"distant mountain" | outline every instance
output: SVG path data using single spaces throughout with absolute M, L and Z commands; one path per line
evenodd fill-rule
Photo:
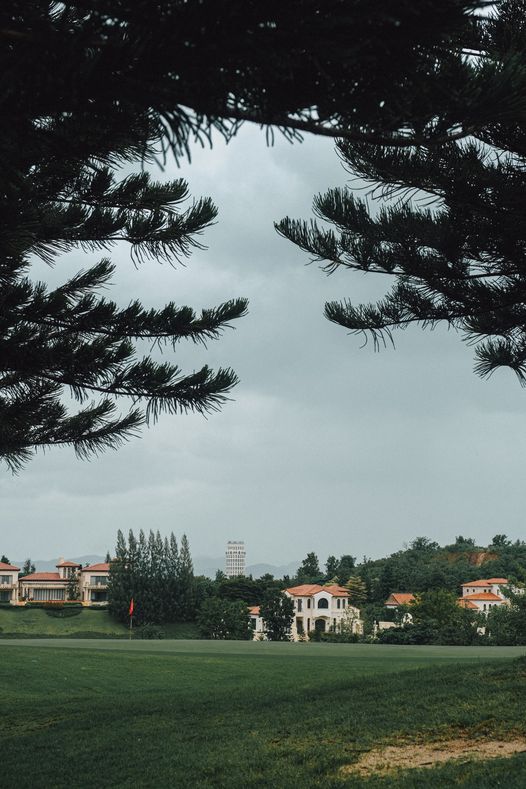
M 286 565 L 276 566 L 269 564 L 261 563 L 247 566 L 246 570 L 246 574 L 258 578 L 265 574 L 271 574 L 276 578 L 282 578 L 286 575 L 292 577 L 295 575 L 302 561 L 295 561 Z
M 37 572 L 55 572 L 60 556 L 55 559 L 44 560 L 32 559 L 31 560 Z M 74 557 L 66 556 L 65 559 L 69 561 L 73 561 L 83 565 L 83 567 L 88 565 L 100 563 L 105 561 L 105 556 L 95 555 L 82 555 L 84 556 Z M 26 559 L 14 561 L 15 566 L 22 568 Z
M 248 565 L 246 569 L 246 574 L 258 578 L 265 574 L 271 574 L 278 579 L 286 575 L 294 576 L 301 562 L 299 561 L 279 566 L 263 563 Z M 213 578 L 218 570 L 225 571 L 225 557 L 205 557 L 196 557 L 193 561 L 195 574 Z M 66 556 L 66 560 L 77 562 L 83 566 L 104 562 L 106 557 L 99 555 L 85 555 L 76 557 Z M 59 557 L 55 559 L 42 560 L 38 559 L 32 559 L 37 572 L 55 572 Z M 22 568 L 25 560 L 14 560 L 15 565 Z

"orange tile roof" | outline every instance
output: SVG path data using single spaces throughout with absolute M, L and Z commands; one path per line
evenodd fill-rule
M 69 579 L 62 579 L 58 573 L 48 572 L 38 572 L 25 576 L 19 580 L 23 582 L 30 581 L 48 581 L 53 582 L 60 581 L 66 583 Z
M 496 583 L 508 583 L 508 579 L 502 578 L 492 578 L 488 579 L 481 579 L 474 581 L 469 582 L 462 584 L 462 587 L 468 587 L 472 586 L 474 587 L 481 586 L 479 587 L 489 586 Z
M 349 597 L 349 590 L 345 588 L 335 584 L 323 587 L 321 587 L 325 590 L 330 592 L 333 596 L 338 597 Z
M 260 606 L 252 606 L 248 608 L 250 614 L 255 616 L 259 616 L 260 612 Z
M 99 563 L 83 568 L 81 571 L 82 573 L 87 572 L 109 572 L 110 568 L 110 563 Z
M 9 563 L 0 562 L 0 571 L 19 571 L 20 569 L 21 568 L 8 564 Z
M 293 587 L 283 590 L 293 596 L 311 596 L 315 594 L 323 589 L 323 587 L 317 584 L 304 584 Z
M 472 600 L 479 600 L 488 601 L 486 600 L 495 601 L 502 601 L 503 598 L 491 592 L 480 592 L 464 595 L 463 599 Z
M 301 596 L 310 597 L 320 592 L 325 591 L 335 597 L 348 597 L 350 592 L 346 589 L 337 585 L 323 586 L 316 584 L 304 584 L 298 586 L 285 589 L 286 592 L 293 596 Z
M 469 609 L 473 609 L 478 610 L 478 606 L 471 600 L 464 598 L 460 597 L 462 598 L 458 598 L 457 602 L 459 606 Z
M 79 563 L 70 561 L 62 561 L 55 566 L 58 567 L 78 567 L 82 566 Z
M 391 593 L 388 599 L 384 605 L 389 605 L 391 600 L 395 605 L 408 605 L 414 601 L 415 597 L 413 593 Z
M 492 578 L 488 579 L 488 581 L 493 584 L 506 584 L 508 583 L 508 579 L 504 578 Z

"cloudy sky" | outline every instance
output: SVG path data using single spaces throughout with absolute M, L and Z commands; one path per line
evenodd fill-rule
M 113 250 L 119 271 L 110 295 L 123 305 L 138 295 L 145 305 L 158 306 L 169 300 L 202 308 L 238 295 L 250 298 L 250 314 L 206 350 L 182 345 L 176 356 L 187 372 L 206 363 L 233 367 L 242 380 L 222 412 L 205 419 L 198 416 L 166 417 L 123 448 L 86 463 L 75 459 L 72 449 L 56 449 L 37 457 L 15 478 L 5 469 L 0 472 L 0 551 L 13 559 L 100 554 L 113 549 L 117 528 L 187 533 L 194 556 L 221 556 L 228 539 L 245 539 L 249 563 L 286 564 L 316 550 L 323 562 L 329 554 L 383 556 L 420 534 L 447 543 L 460 533 L 484 544 L 501 531 L 515 539 L 524 537 L 526 432 L 526 391 L 505 371 L 484 383 L 472 374 L 472 353 L 453 332 L 409 330 L 398 335 L 396 348 L 377 352 L 323 318 L 324 301 L 349 296 L 358 302 L 377 298 L 387 284 L 380 278 L 342 271 L 328 278 L 305 255 L 275 233 L 272 222 L 285 216 L 309 218 L 313 194 L 348 180 L 328 140 L 312 139 L 292 146 L 280 138 L 270 149 L 258 129 L 246 127 L 228 147 L 218 139 L 212 151 L 194 148 L 192 165 L 169 166 L 164 177 L 186 176 L 193 196 L 211 195 L 220 209 L 219 222 L 205 234 L 207 250 L 195 253 L 184 268 L 148 263 L 135 270 L 126 247 Z M 56 283 L 87 263 L 80 254 L 65 256 L 52 272 L 36 265 L 35 275 Z

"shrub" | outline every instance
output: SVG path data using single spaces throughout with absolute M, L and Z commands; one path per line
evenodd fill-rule
M 136 628 L 136 634 L 142 639 L 161 639 L 164 637 L 164 633 L 157 625 L 148 623 Z
M 57 618 L 66 618 L 74 616 L 77 616 L 82 613 L 83 609 L 82 606 L 71 606 L 62 608 L 56 607 L 53 608 L 47 607 L 44 608 L 46 615 Z

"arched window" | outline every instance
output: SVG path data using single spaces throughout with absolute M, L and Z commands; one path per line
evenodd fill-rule
M 326 598 L 319 598 L 317 607 L 320 609 L 328 609 L 329 606 L 328 601 Z

